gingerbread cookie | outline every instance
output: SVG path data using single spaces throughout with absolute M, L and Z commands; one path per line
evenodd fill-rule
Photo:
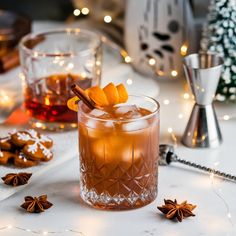
M 11 160 L 15 158 L 15 154 L 8 151 L 2 151 L 0 148 L 0 165 L 5 165 Z
M 5 165 L 11 163 L 18 167 L 22 167 L 22 168 L 34 166 L 38 164 L 42 161 L 48 161 L 52 159 L 53 155 L 50 149 L 53 145 L 53 141 L 49 138 L 43 135 L 32 129 L 31 130 L 21 131 L 14 131 L 10 133 L 8 137 L 0 138 L 0 165 Z
M 11 141 L 18 147 L 22 148 L 22 153 L 24 154 L 32 160 L 39 161 L 48 161 L 52 159 L 53 155 L 50 149 L 53 145 L 53 141 L 49 138 L 47 136 L 43 135 L 32 129 L 25 131 L 19 131 L 11 135 Z
M 12 146 L 14 146 L 12 142 L 11 143 L 11 139 L 10 136 L 6 136 L 8 137 L 0 138 L 0 149 L 4 151 L 9 151 L 13 150 L 14 147 Z
M 14 163 L 15 166 L 18 167 L 25 168 L 34 166 L 38 165 L 39 162 L 34 160 L 32 160 L 28 157 L 22 152 L 17 153 L 19 154 L 15 154 Z

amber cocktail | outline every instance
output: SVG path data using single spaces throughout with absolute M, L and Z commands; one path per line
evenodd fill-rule
M 74 96 L 70 89 L 71 83 L 77 83 L 81 88 L 86 89 L 90 87 L 92 83 L 92 79 L 87 78 L 83 78 L 79 75 L 69 74 L 56 74 L 43 78 L 37 79 L 34 83 L 30 84 L 26 87 L 24 92 L 25 102 L 24 102 L 27 114 L 34 118 L 43 122 L 50 122 L 73 123 L 77 123 L 77 114 L 67 108 L 67 100 Z
M 78 116 L 79 136 L 80 164 L 80 194 L 83 200 L 88 204 L 97 208 L 108 209 L 128 209 L 141 207 L 151 202 L 156 198 L 157 194 L 158 155 L 159 133 L 159 104 L 152 98 L 140 96 L 129 96 L 128 102 L 124 104 L 119 104 L 104 110 L 90 110 L 80 101 L 79 106 Z
M 67 107 L 67 100 L 74 96 L 69 88 L 74 83 L 78 84 L 81 88 L 86 89 L 94 85 L 99 84 L 100 78 L 102 61 L 101 44 L 100 36 L 92 32 L 86 30 L 82 30 L 78 29 L 70 29 L 50 31 L 37 34 L 31 34 L 24 37 L 21 41 L 20 46 L 20 58 L 22 69 L 22 76 L 24 84 L 24 102 L 26 111 L 30 118 L 30 122 L 33 127 L 53 130 L 62 129 L 68 129 L 77 127 L 77 115 Z

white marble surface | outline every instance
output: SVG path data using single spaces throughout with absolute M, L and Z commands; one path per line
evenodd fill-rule
M 236 183 L 220 180 L 216 178 L 211 179 L 209 175 L 177 164 L 167 167 L 159 167 L 159 191 L 157 199 L 151 204 L 140 209 L 120 212 L 95 210 L 82 204 L 79 200 L 78 178 L 79 166 L 78 156 L 74 156 L 68 161 L 56 168 L 51 168 L 30 185 L 9 198 L 0 202 L 0 228 L 9 225 L 13 225 L 11 229 L 0 230 L 0 235 L 8 236 L 35 235 L 30 232 L 25 232 L 14 227 L 18 227 L 39 231 L 49 231 L 58 232 L 51 235 L 75 235 L 77 234 L 64 230 L 71 229 L 83 232 L 77 235 L 92 236 L 118 236 L 122 235 L 133 236 L 144 236 L 159 235 L 168 236 L 191 235 L 211 236 L 236 235 L 236 206 L 235 202 L 236 188 Z M 160 143 L 177 143 L 176 152 L 183 158 L 223 170 L 236 175 L 236 160 L 235 156 L 236 148 L 235 134 L 236 130 L 236 105 L 221 106 L 217 104 L 217 113 L 220 119 L 226 114 L 233 118 L 227 121 L 221 119 L 220 124 L 222 130 L 224 141 L 222 146 L 216 149 L 205 149 L 199 150 L 186 148 L 180 144 L 180 139 L 187 121 L 192 105 L 192 100 L 182 98 L 185 91 L 184 81 L 179 80 L 170 82 L 157 82 L 140 78 L 135 81 L 135 77 L 139 76 L 132 73 L 128 75 L 133 82 L 129 89 L 151 95 L 158 99 L 161 105 L 161 132 Z M 176 199 L 180 201 L 186 200 L 198 206 L 195 211 L 196 217 L 187 219 L 180 223 L 168 221 L 157 211 L 156 206 L 162 204 L 164 198 Z M 49 199 L 55 205 L 43 214 L 28 214 L 19 208 L 25 196 L 47 194 Z M 167 131 L 170 126 L 173 130 L 172 135 Z M 111 79 L 116 81 L 116 73 Z M 76 137 L 71 142 L 76 143 Z M 182 120 L 177 116 L 183 115 Z M 165 105 L 167 99 L 169 104 Z

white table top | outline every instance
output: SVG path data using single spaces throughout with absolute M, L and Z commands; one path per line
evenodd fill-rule
M 8 236 L 35 235 L 31 232 L 23 231 L 15 227 L 32 230 L 43 232 L 58 232 L 50 235 L 77 235 L 65 230 L 78 230 L 78 235 L 91 236 L 118 236 L 123 235 L 132 236 L 141 235 L 146 236 L 157 235 L 170 236 L 187 235 L 216 236 L 236 234 L 236 206 L 235 202 L 236 190 L 236 184 L 231 182 L 221 180 L 188 167 L 184 167 L 180 164 L 173 164 L 168 167 L 159 167 L 159 191 L 157 199 L 152 203 L 140 209 L 127 211 L 105 211 L 92 209 L 79 201 L 78 175 L 79 171 L 78 155 L 61 165 L 50 169 L 31 184 L 7 199 L 0 202 L 0 228 L 9 225 L 10 229 L 0 230 L 0 235 Z M 168 143 L 177 144 L 176 152 L 182 158 L 232 173 L 236 175 L 236 160 L 235 156 L 236 144 L 234 136 L 236 132 L 236 105 L 220 105 L 216 106 L 224 141 L 221 147 L 214 149 L 203 149 L 199 150 L 187 148 L 181 145 L 180 139 L 191 111 L 192 99 L 183 99 L 184 89 L 183 81 L 179 80 L 174 82 L 156 82 L 152 80 L 145 80 L 137 79 L 138 83 L 134 87 L 135 77 L 131 90 L 139 90 L 143 89 L 143 93 L 150 94 L 158 99 L 161 105 L 161 134 L 160 143 Z M 164 198 L 176 199 L 180 201 L 186 200 L 198 206 L 195 211 L 196 217 L 186 219 L 181 223 L 173 222 L 165 219 L 155 207 L 162 204 Z M 41 214 L 29 214 L 19 209 L 25 195 L 37 195 L 47 194 L 49 200 L 54 204 L 52 208 Z M 221 119 L 225 114 L 235 118 L 226 121 Z M 173 128 L 173 134 L 168 133 L 168 128 Z M 158 94 L 158 85 L 161 90 Z M 78 142 L 75 138 L 73 142 Z

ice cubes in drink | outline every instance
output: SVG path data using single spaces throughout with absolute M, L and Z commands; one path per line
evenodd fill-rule
M 87 127 L 94 129 L 103 130 L 105 132 L 109 130 L 110 132 L 110 129 L 114 128 L 114 125 L 112 119 L 111 121 L 111 116 L 107 111 L 98 109 L 94 109 L 89 112 L 89 115 L 95 118 L 102 119 L 103 119 L 103 123 L 101 120 L 91 119 L 93 118 L 88 118 L 86 123 Z M 89 132 L 92 133 L 93 131 Z M 93 134 L 90 135 L 94 136 Z M 106 130 L 103 129 L 108 129 Z M 94 132 L 95 134 L 95 131 Z
M 136 105 L 124 104 L 120 104 L 114 107 L 114 115 L 118 117 L 120 119 L 131 119 L 138 118 L 142 117 L 142 115 L 139 110 L 137 106 Z
M 91 110 L 89 114 L 94 117 L 99 118 L 104 118 L 102 119 L 110 118 L 110 117 L 109 113 L 104 110 L 96 109 L 92 109 L 94 110 Z
M 144 120 L 140 119 L 142 120 L 137 120 L 125 123 L 122 126 L 122 130 L 126 132 L 128 132 L 140 130 L 147 128 L 149 124 L 147 120 Z

